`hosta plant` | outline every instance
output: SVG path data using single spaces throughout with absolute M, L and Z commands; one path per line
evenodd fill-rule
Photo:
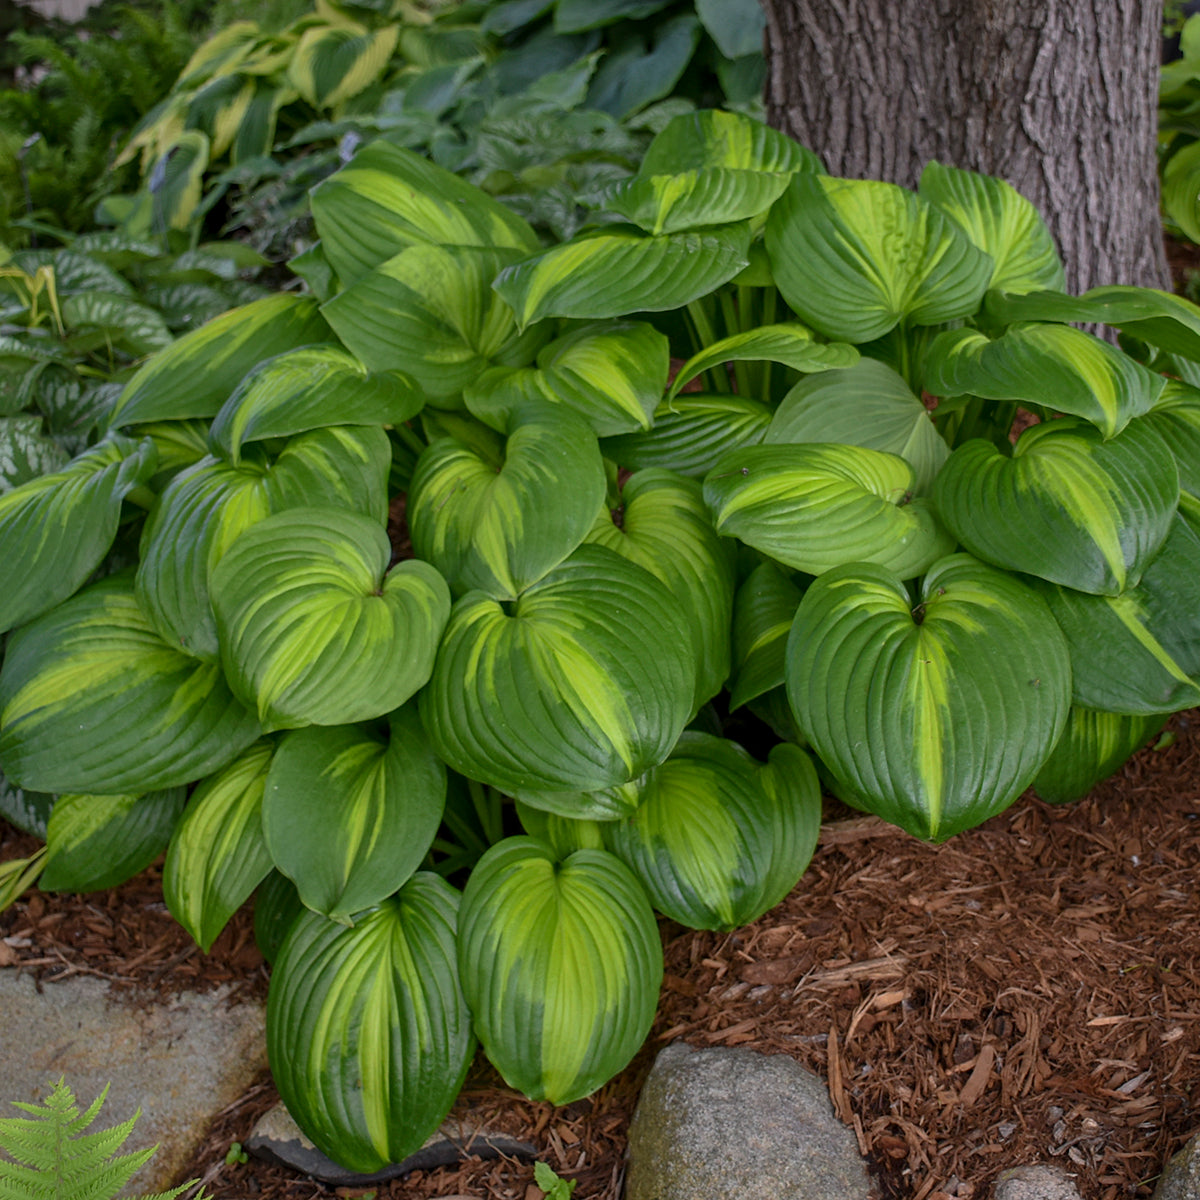
M 1061 803 L 1117 767 L 1174 710 L 1200 700 L 1200 393 L 1183 380 L 1200 358 L 1200 310 L 1167 294 L 1116 286 L 1068 296 L 1051 238 L 1032 207 L 1002 181 L 930 163 L 917 190 L 827 177 L 817 157 L 762 125 L 722 112 L 696 112 L 666 125 L 635 175 L 610 189 L 592 226 L 546 248 L 521 217 L 450 173 L 387 141 L 368 145 L 311 197 L 320 245 L 304 257 L 312 294 L 262 298 L 172 342 L 133 376 L 112 408 L 106 439 L 51 478 L 13 490 L 0 514 L 0 543 L 28 578 L 4 598 L 8 643 L 0 683 L 0 766 L 21 795 L 53 795 L 45 871 L 56 888 L 97 886 L 165 846 L 167 904 L 204 948 L 252 892 L 263 951 L 274 963 L 267 1036 L 279 1088 L 305 1131 L 336 1159 L 369 1171 L 417 1147 L 450 1106 L 476 1041 L 514 1087 L 559 1104 L 588 1094 L 627 1062 L 649 1030 L 663 963 L 653 912 L 700 929 L 734 930 L 781 901 L 803 872 L 817 842 L 821 788 L 935 842 L 998 814 L 1032 784 Z M 1076 328 L 1097 322 L 1121 330 L 1126 350 Z

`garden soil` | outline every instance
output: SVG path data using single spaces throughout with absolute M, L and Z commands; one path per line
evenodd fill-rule
M 936 848 L 831 802 L 813 863 L 788 900 L 760 920 L 731 934 L 696 933 L 662 919 L 666 974 L 656 1021 L 642 1054 L 594 1097 L 557 1110 L 513 1094 L 479 1059 L 463 1098 L 493 1126 L 533 1143 L 560 1175 L 579 1181 L 574 1200 L 619 1200 L 628 1122 L 654 1053 L 672 1040 L 789 1054 L 827 1080 L 833 1106 L 857 1138 L 885 1200 L 984 1200 L 1001 1169 L 1030 1162 L 1056 1162 L 1074 1175 L 1084 1200 L 1148 1197 L 1161 1166 L 1200 1124 L 1200 711 L 1173 717 L 1163 744 L 1144 750 L 1083 802 L 1055 809 L 1029 796 L 981 827 Z M 265 995 L 268 973 L 253 943 L 251 913 L 243 909 L 205 956 L 166 913 L 156 867 L 120 888 L 83 897 L 29 895 L 0 918 L 0 965 L 19 966 L 46 982 L 80 972 L 104 978 L 148 1003 L 184 990 L 230 985 L 239 993 Z M 227 1151 L 277 1098 L 266 1077 L 218 1118 L 184 1177 L 203 1177 L 213 1197 L 307 1200 L 327 1194 L 320 1184 L 256 1162 L 225 1164 Z M 380 1199 L 481 1198 L 540 1200 L 529 1163 L 469 1160 L 462 1167 L 421 1173 L 374 1188 Z M 0 859 L 30 852 L 35 843 L 0 823 Z M 339 1188 L 343 1200 L 366 1193 Z

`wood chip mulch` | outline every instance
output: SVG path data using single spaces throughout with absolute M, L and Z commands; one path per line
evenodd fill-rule
M 515 1096 L 480 1059 L 463 1098 L 496 1128 L 530 1141 L 560 1174 L 579 1181 L 575 1200 L 619 1200 L 628 1120 L 655 1051 L 672 1040 L 789 1054 L 828 1080 L 833 1105 L 869 1160 L 883 1200 L 984 1200 L 998 1171 L 1025 1162 L 1057 1162 L 1073 1174 L 1084 1200 L 1148 1197 L 1164 1162 L 1200 1125 L 1200 1012 L 1200 712 L 1174 717 L 1170 746 L 1145 750 L 1083 803 L 1056 809 L 1029 797 L 979 828 L 932 848 L 875 820 L 832 806 L 813 864 L 789 899 L 754 924 L 727 935 L 693 932 L 663 920 L 666 974 L 657 1020 L 642 1054 L 594 1097 L 559 1110 Z M 181 990 L 227 985 L 237 994 L 264 994 L 268 975 L 253 944 L 251 916 L 239 913 L 208 956 L 202 955 L 165 912 L 154 867 L 120 889 L 84 897 L 30 895 L 0 917 L 0 964 L 33 971 L 43 983 L 81 972 L 104 977 L 147 1003 Z M 266 1077 L 215 1122 L 184 1177 L 204 1177 L 214 1197 L 301 1200 L 329 1195 L 320 1185 L 254 1161 L 225 1165 L 226 1152 L 276 1099 Z M 529 1164 L 470 1160 L 458 1168 L 419 1173 L 375 1188 L 380 1198 L 540 1200 Z M 0 859 L 31 851 L 35 843 L 0 824 Z

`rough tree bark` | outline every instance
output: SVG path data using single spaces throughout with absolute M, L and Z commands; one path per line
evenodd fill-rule
M 833 175 L 884 179 L 913 187 L 928 159 L 1005 178 L 1039 207 L 1057 239 L 1072 291 L 1113 282 L 1169 287 L 1162 243 L 1155 147 L 1162 0 L 761 0 L 767 16 L 768 120 L 820 154 Z

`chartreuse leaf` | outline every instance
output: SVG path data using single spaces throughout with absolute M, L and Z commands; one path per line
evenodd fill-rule
M 1041 597 L 1013 576 L 958 553 L 939 561 L 924 578 L 916 608 L 896 574 L 862 562 L 831 571 L 811 584 L 799 607 L 788 644 L 787 683 L 789 700 L 800 725 L 831 774 L 857 804 L 920 837 L 939 842 L 1002 811 L 1027 787 L 1055 744 L 1066 722 L 1071 690 L 1071 667 L 1065 642 Z
M 479 593 L 470 593 L 456 603 L 439 650 L 433 677 L 420 696 L 422 718 L 435 750 L 450 766 L 471 778 L 526 795 L 527 790 L 591 792 L 632 781 L 666 757 L 691 713 L 695 674 L 688 625 L 669 589 L 650 573 L 606 547 L 586 544 L 507 607 Z
M 516 808 L 522 827 L 526 833 L 547 843 L 558 858 L 564 859 L 579 849 L 605 850 L 602 822 L 590 819 L 577 819 L 542 810 L 517 799 Z
M 143 796 L 67 794 L 59 796 L 51 813 L 46 835 L 48 858 L 38 886 L 45 891 L 86 893 L 115 887 L 141 872 L 163 851 L 184 808 L 187 793 L 181 786 Z
M 300 729 L 283 737 L 270 770 L 263 805 L 263 827 L 272 862 L 295 882 L 305 906 L 341 923 L 349 925 L 354 914 L 392 895 L 412 876 L 430 848 L 442 818 L 446 794 L 446 769 L 429 748 L 414 707 L 405 707 L 391 714 L 385 735 L 363 726 Z
M 520 336 L 510 308 L 490 287 L 500 269 L 522 255 L 513 249 L 422 244 L 410 247 L 363 276 L 321 309 L 341 340 L 372 372 L 400 371 L 410 376 L 430 398 L 444 400 L 455 397 L 487 367 L 523 365 L 531 360 L 548 333 L 537 329 Z
M 162 493 L 143 530 L 136 580 L 138 601 L 165 641 L 201 659 L 217 662 L 220 653 L 210 597 L 212 574 L 227 550 L 244 531 L 273 513 L 318 504 L 353 510 L 382 523 L 387 509 L 386 489 L 391 455 L 387 435 L 378 427 L 316 429 L 291 440 L 273 462 L 255 446 L 235 466 L 210 456 L 176 476 Z
M 1160 731 L 1167 719 L 1166 714 L 1128 715 L 1100 711 L 1072 706 L 1066 727 L 1057 745 L 1032 782 L 1040 798 L 1051 804 L 1064 804 L 1082 798 L 1097 784 L 1117 771 L 1126 760 Z
M 964 231 L 973 244 L 992 258 L 994 266 L 987 287 L 1020 294 L 1042 289 L 1063 289 L 1066 279 L 1053 238 L 1035 206 L 1008 183 L 998 178 L 930 161 L 923 171 L 917 193 L 952 219 Z
M 816 769 L 810 757 L 796 745 L 783 743 L 771 748 L 767 764 L 759 769 L 758 783 L 768 797 L 768 809 L 772 822 L 770 866 L 765 879 L 761 904 L 764 912 L 776 906 L 790 893 L 807 868 L 815 851 L 820 833 L 822 810 L 821 788 Z
M 789 174 L 800 172 L 823 173 L 824 168 L 815 154 L 792 139 L 763 123 L 732 112 L 710 109 L 687 112 L 673 117 L 653 139 L 642 161 L 641 172 L 651 175 L 670 175 L 711 167 Z
M 613 855 L 601 850 L 579 850 L 560 862 L 545 842 L 516 836 L 493 846 L 478 863 L 466 885 L 459 917 L 458 962 L 463 989 L 484 1051 L 508 1083 L 531 1098 L 562 1105 L 590 1094 L 621 1070 L 639 1049 L 653 1021 L 663 969 L 661 944 L 648 898 L 628 868 Z
M 300 346 L 329 340 L 329 329 L 312 298 L 280 293 L 227 312 L 179 339 L 157 354 L 134 375 L 119 398 L 110 419 L 110 427 L 167 419 L 208 418 L 215 416 L 245 375 L 259 362 Z
M 409 559 L 388 571 L 391 549 L 384 527 L 349 510 L 297 508 L 273 515 L 240 535 L 211 575 L 211 593 L 224 666 L 234 691 L 258 711 L 265 729 L 291 728 L 309 724 L 336 725 L 372 719 L 397 708 L 427 681 L 450 606 L 449 590 L 439 573 L 427 563 Z
M 600 437 L 652 428 L 654 411 L 662 397 L 669 371 L 669 344 L 666 337 L 646 322 L 615 321 L 586 324 L 549 343 L 539 352 L 536 368 L 492 368 L 465 389 L 465 403 L 475 417 L 502 431 L 513 408 L 532 399 L 563 405 L 582 416 Z
M 61 471 L 39 477 L 0 495 L 0 560 L 20 567 L 8 572 L 5 588 L 0 589 L 0 632 L 22 624 L 51 609 L 79 589 L 109 551 L 118 529 L 122 500 L 134 488 L 147 482 L 155 470 L 156 458 L 153 442 L 112 436 L 78 456 Z
M 697 668 L 693 711 L 719 692 L 730 670 L 730 631 L 734 585 L 734 544 L 718 537 L 711 524 L 699 484 L 669 471 L 648 469 L 632 475 L 621 490 L 618 509 L 611 515 L 606 509 L 587 540 L 609 547 L 651 572 L 665 584 L 690 625 L 692 650 Z
M 769 361 L 783 364 L 803 372 L 819 372 L 853 366 L 860 360 L 857 348 L 844 343 L 823 343 L 815 340 L 811 330 L 797 322 L 764 326 L 722 339 L 705 348 L 686 362 L 677 374 L 668 394 L 668 400 L 674 400 L 685 385 L 703 372 L 731 361 Z
M 1200 497 L 1200 389 L 1176 380 L 1168 380 L 1153 409 L 1139 421 L 1154 429 L 1163 439 L 1174 455 L 1178 469 L 1181 488 L 1195 497 Z
M 988 562 L 1090 593 L 1116 596 L 1137 583 L 1168 535 L 1179 499 L 1179 477 L 1172 453 L 1155 430 L 1138 419 L 1106 442 L 1095 428 L 1073 417 L 1034 425 L 1023 432 L 1008 458 L 993 443 L 976 438 L 955 449 L 938 478 L 933 496 L 943 521 L 967 550 Z
M 763 439 L 766 444 L 791 444 L 811 442 L 838 442 L 896 454 L 913 467 L 915 492 L 926 495 L 950 453 L 948 445 L 936 429 L 925 406 L 899 374 L 876 359 L 864 358 L 842 370 L 822 372 L 800 380 L 782 400 Z
M 1063 324 L 1016 325 L 994 340 L 979 332 L 964 328 L 943 332 L 929 345 L 926 361 L 926 388 L 941 396 L 973 395 L 990 399 L 1032 402 L 1053 411 L 1077 415 L 1097 426 L 1107 439 L 1115 435 L 1133 418 L 1150 411 L 1166 381 L 1099 338 Z
M 733 394 L 685 394 L 660 404 L 654 414 L 654 428 L 644 433 L 635 433 L 606 438 L 601 444 L 605 456 L 630 469 L 665 468 L 693 477 L 706 475 L 720 455 L 739 446 L 757 445 L 761 441 L 771 420 L 772 410 L 758 401 Z
M 768 560 L 755 568 L 738 589 L 735 597 L 732 620 L 732 669 L 729 706 L 731 712 L 784 683 L 787 639 L 802 593 L 783 569 Z
M 356 24 L 308 28 L 302 35 L 288 65 L 287 80 L 308 103 L 319 109 L 334 108 L 348 98 L 359 93 L 376 81 L 387 67 L 395 49 L 400 30 L 398 25 L 388 25 L 372 31 Z
M 510 415 L 503 458 L 496 462 L 483 450 L 451 437 L 436 439 L 422 452 L 409 489 L 407 516 L 415 553 L 438 568 L 457 595 L 476 588 L 499 600 L 512 600 L 558 565 L 585 539 L 603 502 L 607 482 L 596 436 L 582 419 L 566 408 L 544 404 L 523 405 Z
M 0 769 L 19 785 L 47 792 L 83 792 L 93 794 L 140 794 L 189 782 L 221 768 L 255 740 L 260 732 L 254 717 L 231 695 L 218 666 L 199 662 L 162 641 L 136 602 L 131 574 L 119 573 L 91 586 L 37 620 L 10 635 L 0 678 Z
M 922 574 L 938 558 L 952 550 L 955 542 L 939 523 L 929 500 L 912 497 L 916 479 L 910 466 L 896 455 L 849 445 L 812 443 L 808 444 L 745 447 L 720 457 L 704 481 L 704 495 L 719 534 L 732 536 L 787 565 L 815 575 L 847 562 L 874 562 L 909 578 Z
M 326 257 L 343 284 L 350 285 L 409 246 L 420 244 L 511 248 L 528 255 L 539 249 L 539 240 L 525 221 L 485 193 L 419 155 L 381 139 L 362 148 L 347 165 L 313 189 L 310 203 Z
M 171 913 L 206 953 L 229 920 L 271 871 L 272 862 L 262 831 L 263 793 L 274 750 L 271 742 L 258 741 L 224 769 L 202 782 L 196 789 L 168 845 L 163 876 L 163 897 Z
M 475 1045 L 456 966 L 456 925 L 460 894 L 434 874 L 420 871 L 400 891 L 348 927 L 304 911 L 291 926 L 272 971 L 266 1018 L 268 1055 L 276 1087 L 297 1124 L 322 1151 L 352 1171 L 373 1172 L 408 1157 L 440 1125 L 461 1088 Z
M 210 434 L 212 446 L 236 465 L 244 443 L 294 435 L 330 425 L 398 425 L 416 415 L 424 405 L 424 396 L 409 378 L 397 371 L 369 372 L 356 358 L 337 345 L 327 344 L 290 350 L 259 365 L 245 377 L 215 417 Z
M 945 214 L 916 195 L 891 183 L 842 179 L 799 172 L 770 211 L 765 230 L 765 244 L 777 284 L 786 301 L 802 320 L 827 336 L 859 344 L 882 336 L 902 321 L 917 325 L 933 325 L 976 312 L 994 265 Z
M 750 231 L 748 222 L 655 237 L 624 226 L 610 226 L 589 232 L 504 269 L 494 281 L 495 289 L 511 308 L 521 329 L 545 317 L 614 318 L 633 312 L 662 311 L 681 307 L 727 283 L 747 265 Z

